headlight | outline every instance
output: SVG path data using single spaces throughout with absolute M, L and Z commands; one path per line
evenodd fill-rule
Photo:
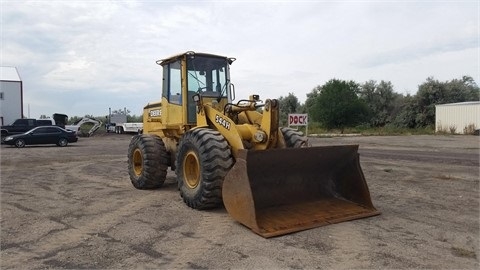
M 13 137 L 9 136 L 7 136 L 4 141 L 8 141 L 13 140 Z

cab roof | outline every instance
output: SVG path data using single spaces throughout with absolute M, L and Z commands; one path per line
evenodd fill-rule
M 187 52 L 179 54 L 174 55 L 170 57 L 162 59 L 156 61 L 157 64 L 162 65 L 170 62 L 175 61 L 180 58 L 181 58 L 186 55 L 197 55 L 201 56 L 214 57 L 223 58 L 227 59 L 229 57 L 224 56 L 207 53 L 199 53 L 192 51 L 187 51 Z

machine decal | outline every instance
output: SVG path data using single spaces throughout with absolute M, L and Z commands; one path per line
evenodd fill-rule
M 229 121 L 222 117 L 218 115 L 216 115 L 215 118 L 215 122 L 218 123 L 228 130 L 230 130 L 231 123 Z
M 156 117 L 161 116 L 161 109 L 157 109 L 153 110 L 150 110 L 149 112 L 149 116 L 152 117 Z

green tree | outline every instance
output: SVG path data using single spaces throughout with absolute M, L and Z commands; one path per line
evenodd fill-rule
M 407 96 L 403 97 L 400 105 L 400 109 L 398 113 L 393 120 L 393 125 L 402 128 L 415 128 L 416 126 L 416 117 L 418 113 L 418 109 L 416 101 L 416 97 L 408 94 Z
M 440 82 L 432 77 L 427 78 L 426 82 L 420 85 L 416 97 L 417 114 L 415 119 L 416 127 L 424 127 L 435 124 L 435 105 L 440 104 L 452 103 L 470 101 L 478 101 L 479 97 L 480 89 L 472 78 L 468 76 L 463 76 L 462 79 L 454 79 L 450 81 Z
M 370 109 L 370 125 L 373 127 L 381 127 L 392 122 L 395 118 L 399 110 L 399 101 L 402 97 L 402 95 L 398 94 L 393 91 L 393 86 L 391 82 L 382 81 L 377 84 L 377 82 L 373 80 L 370 80 L 361 85 L 359 95 L 362 100 L 364 100 Z
M 304 108 L 304 112 L 308 112 L 310 114 L 309 117 L 311 117 L 311 120 L 319 122 L 321 120 L 316 117 L 320 114 L 319 113 L 316 105 L 316 101 L 321 91 L 322 87 L 323 86 L 318 85 L 309 93 L 306 94 L 307 98 L 305 102 Z
M 315 92 L 318 88 L 314 89 L 308 106 L 310 114 L 314 120 L 317 119 L 328 129 L 337 128 L 343 133 L 345 127 L 349 127 L 354 126 L 366 120 L 368 116 L 368 108 L 364 101 L 359 99 L 357 95 L 359 91 L 359 85 L 353 81 L 345 81 L 336 79 L 332 79 L 322 86 L 317 96 Z
M 131 123 L 138 122 L 143 122 L 143 115 L 138 116 L 136 115 L 127 115 L 127 122 Z
M 73 117 L 69 117 L 68 122 L 69 125 L 72 125 L 76 123 L 82 119 L 84 117 L 75 116 L 71 116 Z
M 278 100 L 279 101 L 280 117 L 280 122 L 282 126 L 288 125 L 287 124 L 287 120 L 288 114 L 295 113 L 299 113 L 300 105 L 298 98 L 292 93 L 288 93 L 290 94 L 286 97 L 281 96 Z

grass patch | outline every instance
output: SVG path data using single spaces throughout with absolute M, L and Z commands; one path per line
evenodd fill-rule
M 374 128 L 366 126 L 359 126 L 355 127 L 345 128 L 343 131 L 344 134 L 358 134 L 366 136 L 384 136 L 407 135 L 434 135 L 435 133 L 434 127 L 419 128 L 415 129 L 401 128 L 390 126 L 380 127 Z M 339 129 L 326 129 L 321 127 L 319 123 L 311 123 L 308 128 L 308 134 L 340 134 L 343 132 Z

